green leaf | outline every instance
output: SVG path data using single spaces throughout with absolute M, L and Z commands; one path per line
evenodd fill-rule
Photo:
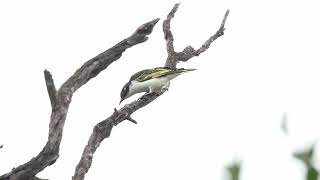
M 232 163 L 226 167 L 226 169 L 229 175 L 230 179 L 231 180 L 239 180 L 241 169 L 241 163 L 240 161 L 236 161 Z
M 306 180 L 317 180 L 319 175 L 319 173 L 315 167 L 313 160 L 313 157 L 315 149 L 315 144 L 312 145 L 312 146 L 302 151 L 299 151 L 293 154 L 294 157 L 302 162 L 305 166 L 307 170 L 306 176 Z

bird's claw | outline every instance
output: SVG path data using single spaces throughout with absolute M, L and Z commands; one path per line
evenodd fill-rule
M 163 93 L 169 90 L 169 88 L 170 87 L 166 86 L 164 87 L 159 91 L 162 93 Z
M 169 90 L 170 82 L 169 82 L 164 86 L 162 87 L 160 91 L 162 92 L 160 93 L 163 93 Z

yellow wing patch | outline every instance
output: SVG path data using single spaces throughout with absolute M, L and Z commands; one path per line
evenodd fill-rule
M 166 75 L 166 74 L 170 74 L 168 73 L 172 71 L 171 70 L 165 69 L 157 69 L 156 71 L 152 72 L 148 75 L 150 78 L 155 78 Z
M 173 71 L 169 69 L 157 68 L 158 69 L 154 69 L 146 72 L 137 78 L 137 80 L 141 82 L 144 81 L 155 78 L 167 75 L 167 74 L 171 74 L 172 72 Z

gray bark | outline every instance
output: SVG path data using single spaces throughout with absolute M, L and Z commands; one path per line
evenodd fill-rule
M 93 131 L 89 139 L 87 144 L 84 149 L 80 161 L 76 167 L 74 175 L 72 179 L 75 180 L 83 180 L 91 165 L 92 164 L 93 156 L 100 144 L 104 139 L 109 137 L 114 126 L 126 120 L 136 122 L 131 118 L 131 114 L 143 107 L 147 105 L 163 94 L 165 92 L 159 92 L 153 93 L 146 94 L 141 97 L 137 100 L 125 105 L 125 106 L 118 110 L 115 109 L 114 113 L 111 116 L 97 124 L 93 129 Z M 212 42 L 224 34 L 224 27 L 226 19 L 229 13 L 229 10 L 227 10 L 224 17 L 220 27 L 217 32 L 206 41 L 198 50 L 194 50 L 191 46 L 186 47 L 182 52 L 175 52 L 173 44 L 173 36 L 170 29 L 170 22 L 178 8 L 179 4 L 175 4 L 173 8 L 168 15 L 166 19 L 163 23 L 163 30 L 167 44 L 167 49 L 168 57 L 165 63 L 165 67 L 176 68 L 177 62 L 183 61 L 187 61 L 191 58 L 199 55 L 203 52 L 207 50 Z
M 153 27 L 155 26 L 159 19 L 155 19 L 140 26 L 137 29 L 131 36 L 123 40 L 114 46 L 102 53 L 83 64 L 57 91 L 54 84 L 52 77 L 49 71 L 45 70 L 44 72 L 45 80 L 52 108 L 52 112 L 49 125 L 49 134 L 47 143 L 39 154 L 26 163 L 12 169 L 12 171 L 4 175 L 0 176 L 0 180 L 27 180 L 40 179 L 34 176 L 38 173 L 55 162 L 59 156 L 59 149 L 62 137 L 63 129 L 71 100 L 74 92 L 105 69 L 112 63 L 120 58 L 123 52 L 127 49 L 135 45 L 145 42 L 148 38 L 147 36 L 152 33 Z
M 59 149 L 62 137 L 63 129 L 69 107 L 73 94 L 83 85 L 96 76 L 113 62 L 119 59 L 126 49 L 138 44 L 145 42 L 159 19 L 155 19 L 138 27 L 136 31 L 131 36 L 83 64 L 58 90 L 56 90 L 53 79 L 49 71 L 45 70 L 44 73 L 46 85 L 52 108 L 52 112 L 50 120 L 48 141 L 40 153 L 35 157 L 26 163 L 14 168 L 8 173 L 0 176 L 0 180 L 40 180 L 36 176 L 40 171 L 53 164 L 59 158 Z M 102 121 L 95 126 L 87 144 L 84 149 L 80 160 L 75 170 L 72 180 L 83 180 L 92 163 L 93 155 L 102 141 L 110 136 L 113 127 L 127 119 L 135 124 L 137 122 L 131 118 L 131 114 L 150 103 L 163 94 L 164 92 L 146 94 L 129 104 L 127 104 L 120 109 L 113 112 L 111 116 Z M 175 52 L 173 44 L 173 36 L 170 27 L 170 22 L 178 8 L 180 4 L 176 4 L 168 15 L 166 19 L 163 23 L 163 29 L 167 46 L 168 57 L 165 63 L 166 67 L 176 68 L 177 64 L 181 61 L 185 62 L 195 56 L 197 56 L 207 50 L 212 42 L 223 35 L 225 30 L 224 25 L 230 10 L 227 10 L 220 27 L 217 32 L 206 41 L 199 49 L 195 50 L 191 46 L 187 46 L 182 52 Z

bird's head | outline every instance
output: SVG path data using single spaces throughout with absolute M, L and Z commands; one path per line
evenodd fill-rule
M 120 103 L 118 104 L 121 104 L 121 102 L 129 97 L 129 89 L 131 82 L 127 82 L 124 86 L 121 91 L 120 97 L 121 97 Z

